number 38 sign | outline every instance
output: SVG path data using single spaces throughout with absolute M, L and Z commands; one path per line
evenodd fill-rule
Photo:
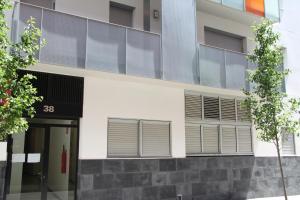
M 44 105 L 43 108 L 43 112 L 47 113 L 51 113 L 55 112 L 55 107 L 50 105 Z

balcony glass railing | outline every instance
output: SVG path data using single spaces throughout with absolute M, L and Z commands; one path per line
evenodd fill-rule
M 199 57 L 199 67 L 200 81 L 200 85 L 204 85 L 209 86 L 221 88 L 236 89 L 249 88 L 247 81 L 247 76 L 248 62 L 245 54 L 240 53 L 218 48 L 204 45 L 200 43 L 198 47 Z
M 256 15 L 265 17 L 275 22 L 279 21 L 280 16 L 279 15 L 279 0 L 208 0 L 210 1 L 222 4 L 222 5 L 236 9 L 251 13 Z
M 164 70 L 161 61 L 161 42 L 160 35 L 156 34 L 94 20 L 75 16 L 22 3 L 16 3 L 13 16 L 12 37 L 14 41 L 18 41 L 30 16 L 34 17 L 42 32 L 42 36 L 47 42 L 46 46 L 42 48 L 37 56 L 41 63 L 65 66 L 76 68 L 90 69 L 115 73 L 146 77 L 181 82 L 199 84 L 212 87 L 235 89 L 247 88 L 246 76 L 246 72 L 248 65 L 245 54 L 235 52 L 199 44 L 197 50 L 193 66 L 187 66 L 177 71 L 175 66 L 174 70 Z M 167 77 L 175 77 L 171 74 L 177 74 L 176 78 L 171 80 Z
M 27 21 L 31 16 L 35 18 L 37 25 L 42 30 L 42 36 L 47 42 L 46 46 L 41 49 L 38 56 L 40 63 L 52 64 L 80 68 L 92 69 L 117 73 L 126 74 L 156 78 L 161 78 L 161 52 L 160 35 L 94 20 L 71 15 L 56 11 L 38 7 L 22 3 L 16 2 L 13 16 L 12 37 L 14 41 L 18 41 L 23 31 Z

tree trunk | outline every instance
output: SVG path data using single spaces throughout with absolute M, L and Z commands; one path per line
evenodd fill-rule
M 279 140 L 277 135 L 276 137 L 276 145 L 277 153 L 279 164 L 281 176 L 283 187 L 285 200 L 288 200 L 286 189 L 285 183 L 283 170 L 282 165 L 280 151 L 279 144 Z

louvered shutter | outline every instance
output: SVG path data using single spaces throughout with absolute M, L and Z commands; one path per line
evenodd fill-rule
M 142 121 L 142 155 L 145 156 L 169 156 L 170 154 L 170 124 L 169 122 L 149 121 Z
M 212 119 L 217 120 L 221 119 L 219 117 L 219 98 L 215 97 L 209 97 L 205 96 L 204 99 L 204 118 L 207 119 Z
M 113 119 L 109 119 L 108 124 L 108 155 L 111 156 L 137 156 L 138 154 L 138 128 L 139 130 L 138 121 L 136 120 L 129 120 Z
M 201 153 L 201 126 L 198 124 L 187 124 L 186 127 L 186 131 L 185 129 L 186 135 L 186 150 L 187 154 L 194 154 Z
M 247 153 L 252 152 L 252 143 L 251 128 L 246 126 L 240 126 L 237 128 L 238 142 L 238 152 L 243 153 Z
M 222 153 L 236 153 L 237 148 L 236 137 L 236 130 L 234 126 L 222 126 Z
M 242 101 L 241 100 L 237 100 L 237 115 L 238 121 L 247 122 L 251 122 L 250 118 L 249 117 L 249 111 L 242 105 Z
M 214 125 L 203 125 L 203 152 L 206 153 L 215 153 L 219 152 L 219 127 Z
M 291 155 L 295 154 L 295 149 L 294 136 L 293 134 L 289 134 L 285 133 L 287 134 L 283 134 L 282 141 L 282 153 L 286 155 Z
M 192 120 L 200 121 L 202 117 L 202 97 L 199 95 L 194 95 L 186 94 L 185 97 L 185 116 L 187 120 L 187 121 Z
M 222 120 L 231 121 L 235 121 L 236 119 L 236 114 L 235 103 L 235 99 L 228 99 L 222 98 L 221 101 L 221 118 Z

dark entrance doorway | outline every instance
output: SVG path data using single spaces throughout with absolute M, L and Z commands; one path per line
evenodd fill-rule
M 30 126 L 26 133 L 14 135 L 9 139 L 9 150 L 8 177 L 6 185 L 6 200 L 71 200 L 75 199 L 76 193 L 76 177 L 78 153 L 78 120 L 35 119 L 30 121 Z

